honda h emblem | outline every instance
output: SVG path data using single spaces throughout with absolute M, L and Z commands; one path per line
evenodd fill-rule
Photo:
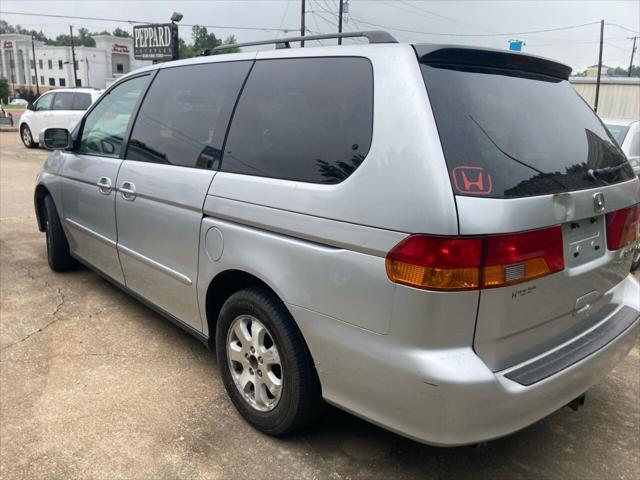
M 492 179 L 491 175 L 485 172 L 482 167 L 466 166 L 460 166 L 453 169 L 452 174 L 455 189 L 458 193 L 465 194 L 487 195 L 492 193 Z
M 594 206 L 594 210 L 597 214 L 598 213 L 604 212 L 605 208 L 605 203 L 603 193 L 599 192 L 598 192 L 593 195 Z

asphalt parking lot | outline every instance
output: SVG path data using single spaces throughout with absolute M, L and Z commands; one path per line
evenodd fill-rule
M 48 152 L 23 148 L 16 132 L 1 132 L 0 137 L 0 478 L 158 479 L 163 478 L 339 479 L 542 478 L 581 479 L 640 479 L 640 350 L 638 346 L 609 376 L 587 393 L 586 405 L 578 413 L 566 408 L 522 431 L 479 448 L 444 449 L 425 446 L 384 431 L 337 409 L 327 408 L 320 421 L 297 434 L 274 439 L 257 432 L 246 424 L 228 401 L 217 369 L 215 355 L 193 338 L 88 270 L 55 275 L 47 266 L 44 236 L 37 230 L 32 200 L 35 175 Z

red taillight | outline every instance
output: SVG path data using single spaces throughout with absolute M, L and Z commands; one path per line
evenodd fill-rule
M 395 282 L 419 288 L 426 288 L 436 290 L 465 290 L 479 288 L 479 268 L 481 264 L 482 246 L 481 238 L 458 238 L 438 237 L 422 235 L 411 235 L 403 240 L 390 251 L 386 258 L 386 266 L 388 277 Z
M 386 266 L 388 277 L 395 282 L 419 288 L 434 290 L 466 290 L 497 287 L 518 283 L 562 270 L 564 266 L 562 235 L 561 228 L 558 226 L 542 230 L 514 234 L 483 237 L 442 237 L 422 235 L 412 235 L 406 238 L 390 251 L 386 258 Z
M 609 250 L 616 250 L 630 244 L 636 240 L 638 235 L 638 226 L 640 222 L 640 203 L 634 206 L 608 213 L 606 216 L 607 238 L 607 246 Z
M 521 282 L 559 271 L 564 270 L 563 241 L 561 227 L 557 226 L 546 229 L 514 234 L 486 237 L 486 255 L 484 260 L 483 281 L 483 288 L 502 286 Z

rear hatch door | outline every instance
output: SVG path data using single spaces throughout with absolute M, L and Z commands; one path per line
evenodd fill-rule
M 553 227 L 561 229 L 564 268 L 558 272 L 521 282 L 523 267 L 517 263 L 506 269 L 506 282 L 497 288 L 482 288 L 479 302 L 474 347 L 479 356 L 495 371 L 507 368 L 555 347 L 595 325 L 618 308 L 620 300 L 611 290 L 629 274 L 631 245 L 619 246 L 607 241 L 607 222 L 615 220 L 615 212 L 636 212 L 634 206 L 640 199 L 639 184 L 627 160 L 610 133 L 568 82 L 569 68 L 549 60 L 506 52 L 415 46 L 439 133 L 456 200 L 460 235 L 483 236 L 524 232 Z

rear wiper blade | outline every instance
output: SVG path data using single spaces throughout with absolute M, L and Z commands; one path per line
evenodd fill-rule
M 598 178 L 598 175 L 607 174 L 612 173 L 626 166 L 626 161 L 616 166 L 609 167 L 605 167 L 594 169 L 588 169 L 586 173 L 589 177 L 595 181 L 600 181 L 606 184 L 608 183 L 601 178 Z

